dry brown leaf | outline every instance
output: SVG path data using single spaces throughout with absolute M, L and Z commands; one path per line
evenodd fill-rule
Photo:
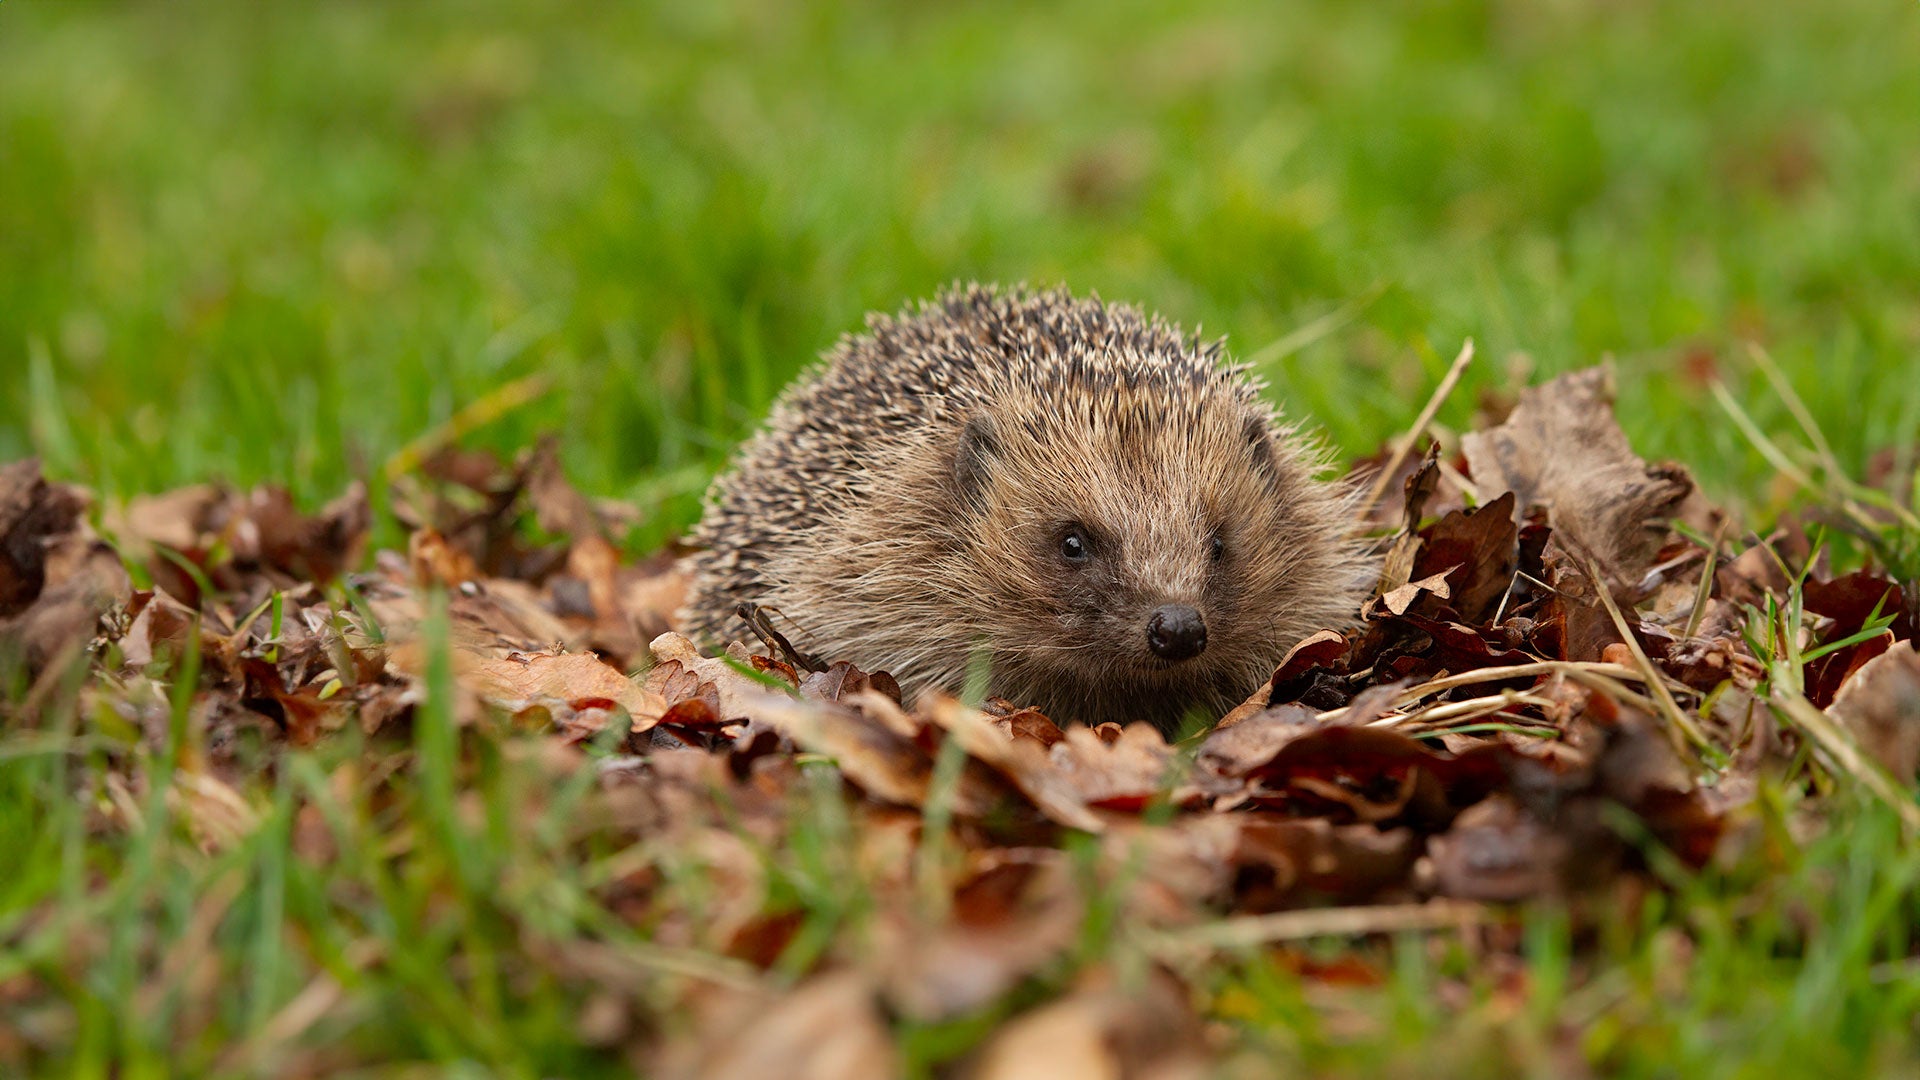
M 1512 586 L 1520 555 L 1513 492 L 1509 492 L 1479 508 L 1452 511 L 1426 530 L 1412 573 L 1419 576 L 1442 575 L 1447 579 L 1449 604 L 1464 622 L 1477 624 L 1492 616 Z M 1405 613 L 1405 606 L 1393 613 Z
M 138 495 L 121 504 L 109 506 L 103 516 L 103 528 L 130 560 L 144 563 L 152 561 L 154 545 L 184 552 L 199 547 L 204 529 L 203 523 L 212 518 L 215 509 L 226 496 L 226 491 L 211 484 L 196 484 L 157 494 Z
M 924 807 L 930 789 L 933 761 L 917 744 L 866 713 L 846 705 L 796 701 L 767 694 L 748 702 L 748 713 L 756 724 L 778 733 L 799 748 L 831 758 L 846 779 L 873 798 L 901 806 Z M 990 804 L 976 801 L 970 788 L 956 792 L 956 810 L 966 816 L 978 816 Z
M 37 459 L 26 459 L 0 467 L 0 617 L 17 615 L 39 597 L 46 584 L 46 559 L 51 546 L 75 532 L 87 501 L 77 488 L 49 484 L 43 479 Z
M 580 708 L 583 702 L 611 702 L 624 708 L 633 719 L 636 731 L 643 731 L 657 721 L 667 708 L 665 701 L 592 654 L 538 654 L 483 660 L 458 668 L 458 677 L 464 686 L 496 706 L 516 710 L 528 703 L 549 699 L 563 701 Z
M 1485 500 L 1509 491 L 1517 495 L 1516 515 L 1535 504 L 1548 506 L 1552 526 L 1597 557 L 1616 583 L 1635 583 L 1667 537 L 1664 521 L 1676 514 L 1695 487 L 1686 469 L 1674 463 L 1649 465 L 1633 453 L 1613 414 L 1614 389 L 1611 369 L 1603 366 L 1576 371 L 1523 391 L 1513 412 L 1500 427 L 1462 436 L 1462 445 L 1474 482 Z
M 131 583 L 113 550 L 95 539 L 82 519 L 89 501 L 79 488 L 45 482 L 36 460 L 30 459 L 0 467 L 0 648 L 17 649 L 34 673 L 91 642 L 103 629 L 102 619 L 131 600 Z
M 14 617 L 0 620 L 0 644 L 9 640 L 19 642 L 30 670 L 40 670 L 65 652 L 88 644 L 106 629 L 102 623 L 131 598 L 131 584 L 119 557 L 104 543 L 82 539 L 77 534 L 57 549 L 40 595 L 25 611 Z
M 1299 904 L 1305 899 L 1346 903 L 1375 899 L 1382 893 L 1405 885 L 1421 850 L 1417 837 L 1408 829 L 1380 829 L 1370 825 L 1334 825 L 1324 820 L 1290 820 L 1266 813 L 1233 814 L 1239 825 L 1238 843 L 1231 857 L 1240 891 L 1237 906 L 1243 910 L 1270 910 Z
M 1443 600 L 1451 599 L 1451 587 L 1447 576 L 1453 568 L 1449 568 L 1396 588 L 1378 598 L 1378 604 L 1394 615 L 1404 615 L 1423 594 L 1429 594 Z
M 1019 789 L 1038 810 L 1059 824 L 1089 832 L 1100 832 L 1104 827 L 1103 820 L 1089 809 L 1080 788 L 1051 764 L 1048 753 L 1032 740 L 1018 739 L 995 725 L 990 717 L 943 695 L 934 695 L 928 712 L 933 724 L 947 732 L 971 757 L 997 772 Z
M 1429 846 L 1439 894 L 1455 898 L 1501 902 L 1514 902 L 1559 893 L 1573 855 L 1573 836 L 1532 817 L 1506 796 L 1496 795 L 1464 811 L 1447 832 L 1432 839 Z
M 1491 743 L 1459 755 L 1434 751 L 1406 734 L 1380 727 L 1317 723 L 1286 707 L 1277 707 L 1203 743 L 1196 763 L 1219 778 L 1213 790 L 1219 791 L 1232 781 L 1246 785 L 1235 794 L 1215 797 L 1230 807 L 1243 799 L 1298 815 L 1372 823 L 1404 820 L 1444 825 L 1458 810 L 1479 800 L 1502 783 L 1509 748 Z M 1396 688 L 1376 688 L 1390 695 Z
M 931 926 L 909 916 L 882 920 L 877 955 L 882 957 L 888 999 L 899 1012 L 922 1021 L 948 1019 L 991 1004 L 1020 980 L 1052 964 L 1079 939 L 1086 900 L 1073 877 L 1073 866 L 1062 851 L 1043 849 L 980 852 L 970 877 L 955 891 L 950 918 Z
M 1089 807 L 1136 812 L 1143 809 L 1155 796 L 1166 792 L 1174 754 L 1159 731 L 1150 724 L 1136 723 L 1124 727 L 1117 738 L 1109 742 L 1099 737 L 1092 729 L 1077 725 L 1066 730 L 1062 740 L 1047 747 L 1047 760 L 1052 769 L 1077 792 L 1081 802 Z
M 1204 1075 L 1207 1061 L 1199 1023 L 1180 988 L 1164 975 L 1154 974 L 1132 992 L 1095 983 L 1018 1017 L 1002 1029 L 978 1054 L 965 1074 L 972 1080 L 1194 1080 Z
M 768 687 L 741 671 L 741 667 L 753 668 L 752 658 L 743 652 L 730 651 L 723 657 L 706 657 L 684 636 L 670 632 L 659 636 L 649 643 L 649 649 L 656 665 L 675 660 L 699 679 L 713 685 L 719 699 L 721 713 L 728 718 L 753 715 L 753 705 L 770 697 Z M 797 689 L 798 679 L 790 680 Z
M 1905 784 L 1913 784 L 1920 769 L 1920 656 L 1912 641 L 1898 643 L 1865 664 L 1843 684 L 1827 712 L 1851 732 L 1863 750 Z
M 714 1022 L 684 1063 L 666 1063 L 661 1074 L 701 1080 L 743 1080 L 778 1077 L 787 1080 L 892 1080 L 899 1075 L 899 1062 L 869 981 L 857 972 L 838 972 L 817 976 L 785 992 L 743 995 L 724 1022 Z
M 688 582 L 679 562 L 670 558 L 659 562 L 623 568 L 618 581 L 617 608 L 628 622 L 635 626 L 644 640 L 651 640 L 661 634 L 678 628 L 674 625 L 675 616 L 684 603 Z
M 408 562 L 413 580 L 421 585 L 436 584 L 448 588 L 456 588 L 481 576 L 480 569 L 471 555 L 452 544 L 436 530 L 423 527 L 410 535 L 408 545 Z
M 541 528 L 549 532 L 568 535 L 577 541 L 604 535 L 605 527 L 594 506 L 567 481 L 558 458 L 558 439 L 550 435 L 541 439 L 520 466 L 529 503 Z
M 371 509 L 364 485 L 357 482 L 313 516 L 300 512 L 287 489 L 268 484 L 243 493 L 218 485 L 195 485 L 160 494 L 137 496 L 105 512 L 103 528 L 129 560 L 144 565 L 158 585 L 197 603 L 197 583 L 158 549 L 166 549 L 195 564 L 220 591 L 244 591 L 255 576 L 268 573 L 280 587 L 302 582 L 325 583 L 354 568 L 361 560 L 371 524 Z

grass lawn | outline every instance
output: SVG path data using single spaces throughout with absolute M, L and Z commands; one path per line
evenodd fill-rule
M 1714 402 L 1718 378 L 1765 430 L 1793 443 L 1793 420 L 1746 350 L 1764 346 L 1854 475 L 1920 436 L 1920 11 L 1888 4 L 1555 2 L 906 4 L 0 3 L 0 463 L 29 455 L 106 500 L 212 479 L 285 484 L 309 508 L 368 478 L 382 546 L 401 543 L 380 469 L 402 446 L 478 401 L 501 406 L 465 443 L 509 452 L 552 430 L 577 485 L 639 507 L 633 550 L 653 549 L 693 522 L 705 483 L 785 382 L 842 332 L 956 279 L 1068 283 L 1220 334 L 1349 457 L 1406 428 L 1465 336 L 1483 357 L 1439 414 L 1442 427 L 1466 429 L 1480 395 L 1613 356 L 1624 428 L 1642 456 L 1685 461 L 1710 496 L 1761 525 L 1807 502 Z M 618 1075 L 622 1050 L 581 1033 L 601 990 L 566 944 L 593 940 L 643 976 L 620 992 L 643 1004 L 685 972 L 601 904 L 620 859 L 568 831 L 569 794 L 504 745 L 470 772 L 430 767 L 377 799 L 353 788 L 355 745 L 290 755 L 260 781 L 243 839 L 207 855 L 177 829 L 101 834 L 96 803 L 54 796 L 105 775 L 105 757 L 46 752 L 46 737 L 87 739 L 97 719 L 74 707 L 48 732 L 0 732 L 0 1058 L 45 1036 L 69 1051 L 36 1063 L 72 1075 L 274 1072 L 332 1059 L 275 1055 L 301 1004 L 323 1004 L 343 1059 L 459 1063 L 464 1075 Z M 1211 1021 L 1233 1031 L 1228 1071 L 1578 1075 L 1898 1074 L 1920 1066 L 1920 854 L 1885 808 L 1840 792 L 1811 833 L 1772 790 L 1768 842 L 1740 864 L 1676 878 L 1591 934 L 1549 906 L 1527 914 L 1513 967 L 1488 966 L 1450 937 L 1408 934 L 1373 951 L 1384 979 L 1352 989 L 1307 971 L 1342 962 L 1345 944 L 1231 956 L 1206 970 Z M 840 865 L 833 798 L 766 852 L 770 906 L 801 914 L 812 948 L 783 957 L 782 979 L 863 941 L 861 881 Z M 1072 962 L 977 1016 L 896 1030 L 909 1069 L 930 1075 L 1087 966 L 1128 966 L 1127 945 L 1089 942 Z M 351 842 L 322 864 L 288 855 L 322 822 Z M 649 854 L 690 898 L 701 897 L 699 861 Z

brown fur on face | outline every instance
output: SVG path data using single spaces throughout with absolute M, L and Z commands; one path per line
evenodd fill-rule
M 1178 331 L 1131 308 L 1050 293 L 1000 292 L 976 287 L 952 292 L 912 315 L 871 321 L 869 334 L 843 340 L 822 368 L 787 392 L 766 425 L 710 493 L 684 621 L 713 644 L 730 628 L 737 603 L 771 605 L 801 630 L 801 648 L 893 673 L 907 690 L 960 688 L 972 662 L 987 664 L 990 691 L 1065 721 L 1146 720 L 1171 728 L 1191 709 L 1216 715 L 1251 692 L 1299 637 L 1348 619 L 1369 574 L 1342 536 L 1348 519 L 1345 490 L 1315 481 L 1315 459 L 1276 418 L 1244 371 L 1221 364 L 1219 346 L 1191 346 Z M 1205 619 L 1206 646 L 1189 660 L 1165 660 L 1148 647 L 1147 623 L 1162 604 L 1192 607 Z M 1082 541 L 1078 560 L 1062 553 L 1069 532 Z

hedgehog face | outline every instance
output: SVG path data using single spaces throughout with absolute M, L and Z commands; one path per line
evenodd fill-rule
M 731 472 L 715 481 L 698 534 L 685 620 L 713 648 L 736 630 L 735 606 L 748 601 L 778 609 L 808 651 L 894 673 L 907 693 L 960 690 L 984 650 L 992 664 L 990 691 L 1066 721 L 1149 720 L 1171 731 L 1190 710 L 1219 712 L 1243 699 L 1302 636 L 1348 619 L 1372 573 L 1350 540 L 1343 489 L 1316 482 L 1313 448 L 1279 427 L 1254 378 L 1224 362 L 1222 351 L 1134 308 L 1066 294 L 967 286 L 893 318 L 881 316 L 834 348 L 819 371 L 790 388 Z
M 977 526 L 964 533 L 977 548 L 968 562 L 987 569 L 979 635 L 992 643 L 996 665 L 1007 670 L 1009 685 L 1057 687 L 1058 708 L 1077 713 L 1076 702 L 1124 697 L 1136 700 L 1141 714 L 1233 699 L 1257 685 L 1290 646 L 1300 620 L 1291 568 L 1300 556 L 1326 546 L 1325 534 L 1290 518 L 1268 414 L 1240 394 L 1219 391 L 1169 409 L 1165 390 L 1142 390 L 1133 401 L 1121 390 L 1101 397 L 1077 392 L 1073 400 L 1101 402 L 1093 414 L 1060 415 L 1044 400 L 983 409 L 965 424 L 955 452 L 955 482 Z

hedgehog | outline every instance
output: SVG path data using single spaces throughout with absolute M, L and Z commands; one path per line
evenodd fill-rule
M 894 675 L 905 694 L 959 690 L 984 675 L 986 692 L 1064 722 L 1148 721 L 1166 732 L 1219 715 L 1248 696 L 1303 636 L 1350 622 L 1372 574 L 1352 541 L 1352 487 L 1322 479 L 1324 451 L 1266 402 L 1261 381 L 1226 358 L 1222 342 L 1203 343 L 1140 308 L 1052 291 L 967 285 L 893 316 L 869 315 L 867 332 L 847 336 L 779 397 L 765 425 L 710 487 L 689 557 L 684 629 L 709 648 L 724 643 L 752 609 L 777 612 L 796 649 Z

